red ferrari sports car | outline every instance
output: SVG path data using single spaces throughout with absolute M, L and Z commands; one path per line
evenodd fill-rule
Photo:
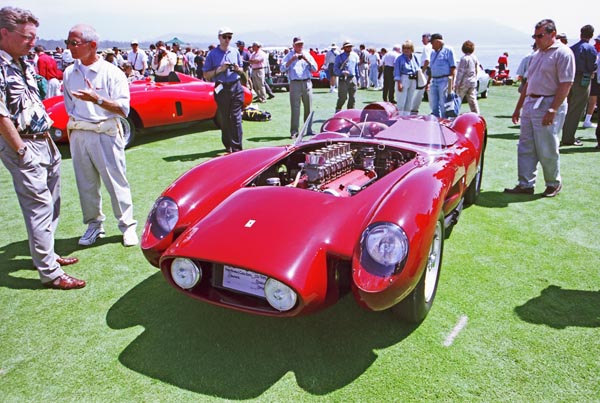
M 256 314 L 287 317 L 315 312 L 335 302 L 346 293 L 352 293 L 360 306 L 372 311 L 393 310 L 405 321 L 420 323 L 430 310 L 437 290 L 446 230 L 457 222 L 463 206 L 474 203 L 480 192 L 487 132 L 485 119 L 473 113 L 464 114 L 451 121 L 428 116 L 399 116 L 393 104 L 373 103 L 360 110 L 340 111 L 322 124 L 321 132 L 308 141 L 302 141 L 302 134 L 293 145 L 251 149 L 212 159 L 189 170 L 168 187 L 156 201 L 145 224 L 141 246 L 146 259 L 160 269 L 168 282 L 186 295 L 216 305 Z
M 157 83 L 149 79 L 133 82 L 130 86 L 130 112 L 127 119 L 121 119 L 125 133 L 126 147 L 131 145 L 135 138 L 136 130 L 154 127 L 187 123 L 215 118 L 217 106 L 214 100 L 214 83 L 203 81 L 191 76 L 175 72 L 170 75 L 170 81 Z M 56 142 L 67 142 L 68 138 L 66 130 L 68 118 L 64 105 L 63 96 L 56 96 L 43 101 L 47 111 L 54 122 L 50 133 Z M 252 102 L 252 92 L 245 87 L 244 108 Z

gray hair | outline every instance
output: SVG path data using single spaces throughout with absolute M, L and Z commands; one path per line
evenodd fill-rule
M 7 6 L 0 9 L 0 29 L 5 28 L 12 32 L 16 29 L 18 24 L 25 24 L 29 23 L 34 24 L 37 28 L 39 25 L 39 21 L 30 11 L 8 6 Z
M 94 27 L 84 24 L 78 24 L 70 29 L 69 33 L 73 32 L 77 32 L 81 34 L 83 40 L 88 41 L 93 41 L 99 44 L 100 38 Z

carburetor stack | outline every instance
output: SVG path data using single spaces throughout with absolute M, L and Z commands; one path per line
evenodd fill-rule
M 349 143 L 340 142 L 328 145 L 317 150 L 309 152 L 306 156 L 304 170 L 308 178 L 308 184 L 318 186 L 333 180 L 351 171 L 353 167 L 354 161 L 351 149 Z

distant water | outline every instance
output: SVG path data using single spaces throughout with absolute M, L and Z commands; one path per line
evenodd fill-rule
M 510 75 L 513 76 L 522 59 L 532 51 L 531 45 L 483 45 L 479 46 L 475 43 L 475 53 L 484 69 L 494 69 L 497 65 L 497 61 L 499 56 L 506 52 L 509 54 L 508 61 L 508 67 L 511 72 Z M 462 44 L 450 44 L 454 51 L 456 59 L 460 59 L 463 55 L 461 50 Z M 418 47 L 416 50 L 420 50 Z

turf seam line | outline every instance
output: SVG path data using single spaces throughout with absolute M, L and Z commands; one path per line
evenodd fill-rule
M 452 345 L 455 339 L 458 335 L 463 329 L 466 325 L 468 321 L 468 317 L 465 315 L 461 315 L 461 316 L 458 321 L 458 322 L 454 327 L 450 333 L 446 338 L 443 344 L 446 348 Z

